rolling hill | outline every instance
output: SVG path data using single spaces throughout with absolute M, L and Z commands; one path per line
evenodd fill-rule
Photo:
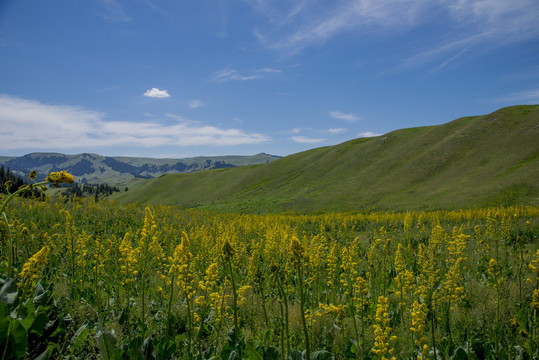
M 52 171 L 58 171 L 65 170 L 72 174 L 77 182 L 83 182 L 103 184 L 120 184 L 128 182 L 136 178 L 148 179 L 160 176 L 167 173 L 189 173 L 208 169 L 227 168 L 252 164 L 259 164 L 272 161 L 280 157 L 262 153 L 251 156 L 231 156 L 197 157 L 181 159 L 160 159 L 129 157 L 109 157 L 86 153 L 74 155 L 68 155 L 57 153 L 33 153 L 18 157 L 12 157 L 0 156 L 0 163 L 15 173 L 25 177 L 34 169 L 38 171 L 38 179 L 43 179 Z
M 210 170 L 187 174 L 169 174 L 147 181 L 135 190 L 114 195 L 118 201 L 195 207 L 217 211 L 262 213 L 288 211 L 297 212 L 389 209 L 393 210 L 455 208 L 502 204 L 539 204 L 539 105 L 506 107 L 487 115 L 461 118 L 442 125 L 397 130 L 378 137 L 356 139 L 335 146 L 318 148 L 288 156 L 266 164 Z

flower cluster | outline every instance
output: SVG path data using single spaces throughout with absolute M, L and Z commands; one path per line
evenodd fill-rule
M 428 353 L 428 339 L 425 333 L 425 325 L 427 317 L 427 309 L 425 304 L 415 301 L 412 305 L 411 318 L 412 316 L 410 330 L 414 336 L 414 345 L 418 347 L 421 355 L 418 356 L 418 360 L 425 359 Z
M 55 187 L 59 187 L 61 183 L 73 184 L 74 180 L 73 176 L 65 171 L 60 171 L 62 172 L 52 172 L 46 177 L 46 181 L 50 183 Z
M 50 250 L 48 246 L 44 246 L 44 247 L 31 257 L 28 260 L 23 266 L 22 270 L 19 274 L 21 281 L 18 285 L 23 289 L 22 292 L 24 293 L 31 290 L 35 283 L 38 279 L 41 272 L 47 261 L 47 258 Z
M 388 312 L 389 306 L 387 297 L 383 296 L 379 296 L 376 310 L 375 323 L 373 326 L 375 339 L 374 342 L 374 346 L 371 351 L 375 354 L 379 356 L 381 360 L 388 360 L 388 356 L 390 356 L 394 353 L 395 349 L 391 347 L 390 343 L 396 341 L 396 336 L 390 336 L 392 329 L 390 326 L 390 321 Z M 392 356 L 391 360 L 396 360 L 396 358 Z

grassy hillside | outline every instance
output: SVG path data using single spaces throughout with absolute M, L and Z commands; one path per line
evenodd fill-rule
M 267 164 L 225 169 L 209 170 L 191 174 L 170 174 L 148 181 L 135 190 L 120 194 L 116 199 L 127 202 L 156 203 L 189 207 L 200 207 L 220 211 L 268 212 L 287 211 L 303 212 L 318 211 L 346 211 L 362 209 L 424 209 L 465 207 L 490 204 L 539 203 L 539 105 L 503 108 L 489 115 L 460 118 L 444 125 L 398 130 L 379 137 L 357 139 L 334 146 L 315 149 L 285 157 Z

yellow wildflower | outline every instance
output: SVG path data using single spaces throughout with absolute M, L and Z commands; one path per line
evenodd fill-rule
M 50 250 L 48 246 L 45 246 L 35 254 L 24 264 L 19 276 L 21 279 L 19 286 L 23 288 L 23 293 L 32 289 L 33 285 L 38 279 L 41 272 L 47 261 L 48 254 Z
M 52 183 L 54 187 L 59 187 L 59 185 L 63 183 L 72 184 L 74 183 L 74 179 L 73 176 L 65 171 L 60 171 L 62 172 L 52 172 L 46 177 L 46 181 Z

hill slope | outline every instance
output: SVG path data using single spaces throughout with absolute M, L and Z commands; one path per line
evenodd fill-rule
M 266 163 L 279 157 L 262 153 L 251 156 L 231 156 L 199 157 L 180 159 L 159 159 L 128 157 L 108 157 L 87 153 L 75 155 L 68 155 L 57 153 L 33 153 L 18 157 L 0 157 L 0 163 L 22 176 L 26 176 L 34 169 L 38 171 L 38 178 L 42 179 L 52 171 L 66 170 L 74 176 L 77 182 L 119 184 L 137 178 L 147 179 L 157 177 L 167 173 L 189 173 L 208 169 L 225 168 L 254 164 Z
M 480 206 L 490 204 L 539 203 L 539 105 L 507 107 L 487 115 L 461 118 L 443 125 L 398 130 L 379 137 L 355 139 L 335 146 L 314 149 L 282 158 L 267 164 L 228 169 L 218 169 L 189 174 L 170 174 L 149 181 L 134 191 L 119 194 L 118 200 L 128 202 L 137 201 L 150 204 L 162 204 L 205 208 L 220 211 L 269 212 L 286 211 L 306 212 L 313 211 L 348 211 L 362 209 L 424 209 Z

